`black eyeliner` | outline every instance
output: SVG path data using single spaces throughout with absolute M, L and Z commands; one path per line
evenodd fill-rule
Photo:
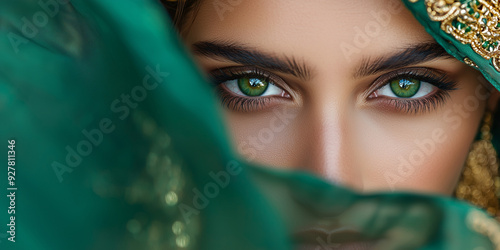
M 452 91 L 457 90 L 457 81 L 452 79 L 444 72 L 437 70 L 426 68 L 406 68 L 408 69 L 397 70 L 381 76 L 374 81 L 374 83 L 377 87 L 370 93 L 373 93 L 385 86 L 392 81 L 400 79 L 411 78 L 431 84 L 437 88 L 430 96 L 411 99 L 401 98 L 387 98 L 377 97 L 377 99 L 383 99 L 380 101 L 385 101 L 389 106 L 393 106 L 398 111 L 415 114 L 429 112 L 444 104 Z
M 257 78 L 265 81 L 282 89 L 281 84 L 285 83 L 280 77 L 275 75 L 272 73 L 257 67 L 246 66 L 237 67 L 219 68 L 210 72 L 209 78 L 218 91 L 218 96 L 223 106 L 229 109 L 241 112 L 249 112 L 259 110 L 263 108 L 277 98 L 275 97 L 246 97 L 238 96 L 228 93 L 228 90 L 221 84 L 225 82 L 245 77 L 246 78 Z M 276 83 L 278 82 L 283 82 L 280 84 Z
M 423 82 L 429 83 L 441 89 L 450 91 L 457 90 L 457 81 L 452 79 L 445 73 L 440 71 L 434 70 L 427 68 L 408 68 L 410 69 L 397 70 L 383 75 L 376 79 L 373 83 L 378 85 L 373 92 L 381 88 L 391 81 L 399 79 L 409 78 L 413 78 Z

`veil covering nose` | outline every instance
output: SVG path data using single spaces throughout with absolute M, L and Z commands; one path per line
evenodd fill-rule
M 2 143 L 15 139 L 16 151 L 16 210 L 16 242 L 9 241 L 11 234 L 0 234 L 0 249 L 274 249 L 316 248 L 325 249 L 363 245 L 378 249 L 500 249 L 500 225 L 483 211 L 467 203 L 446 197 L 405 193 L 384 193 L 365 195 L 334 185 L 308 173 L 272 169 L 247 163 L 232 150 L 213 92 L 182 44 L 161 4 L 153 0 L 100 1 L 96 0 L 18 0 L 0 2 L 0 130 Z M 454 56 L 477 66 L 495 86 L 499 87 L 495 53 L 487 59 L 476 51 L 473 43 L 465 44 L 441 29 L 442 22 L 427 13 L 433 2 L 445 2 L 453 8 L 456 1 L 422 1 L 403 1 L 435 38 Z M 485 1 L 465 2 L 461 5 L 474 6 Z M 492 43 L 496 52 L 499 43 L 491 41 L 486 48 Z M 8 221 L 11 215 L 2 214 L 3 221 Z M 1 171 L 2 179 L 7 180 L 6 171 Z M 490 1 L 497 11 L 496 1 Z

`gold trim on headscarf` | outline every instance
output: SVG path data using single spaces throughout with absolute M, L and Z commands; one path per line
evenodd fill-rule
M 492 63 L 496 70 L 500 72 L 500 51 L 499 47 L 500 35 L 500 10 L 498 0 L 474 0 L 463 3 L 459 0 L 425 0 L 428 14 L 432 21 L 441 22 L 441 29 L 452 36 L 463 44 L 469 44 L 475 52 L 487 60 L 492 59 Z M 409 0 L 410 2 L 415 3 L 422 0 Z

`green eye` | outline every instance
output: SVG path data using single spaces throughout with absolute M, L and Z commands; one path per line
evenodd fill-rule
M 260 96 L 265 93 L 269 86 L 269 82 L 270 81 L 257 78 L 256 78 L 243 77 L 238 79 L 238 86 L 241 92 L 246 95 L 249 96 L 253 97 Z
M 397 96 L 403 98 L 408 98 L 412 97 L 417 94 L 421 86 L 421 81 L 420 81 L 416 79 L 409 78 L 405 78 L 403 79 L 399 79 L 393 80 L 390 82 L 390 86 L 393 93 Z

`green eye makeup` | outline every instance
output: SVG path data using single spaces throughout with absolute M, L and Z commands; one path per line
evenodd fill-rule
M 238 79 L 238 86 L 241 92 L 246 95 L 251 97 L 255 97 L 260 96 L 268 89 L 270 82 L 267 80 L 256 78 L 243 77 Z
M 415 96 L 418 92 L 421 86 L 421 81 L 416 79 L 410 78 L 406 78 L 404 79 L 397 79 L 393 80 L 390 82 L 390 86 L 392 91 L 397 97 L 404 98 L 409 98 Z

